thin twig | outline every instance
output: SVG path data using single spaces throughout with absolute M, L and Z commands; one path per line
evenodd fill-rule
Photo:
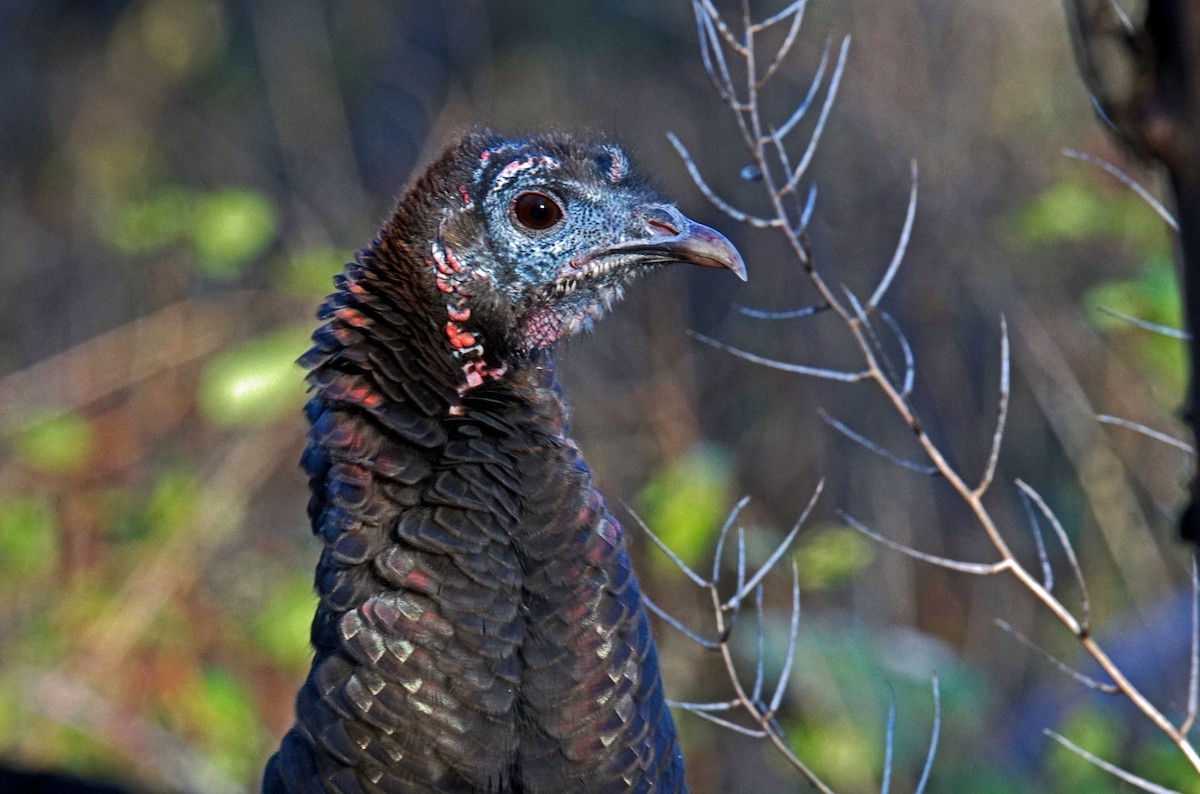
M 925 763 L 921 777 L 915 789 L 913 794 L 923 794 L 931 774 L 939 742 L 941 726 L 941 711 L 940 686 L 938 677 L 934 674 L 931 683 L 934 707 L 934 715 L 930 741 Z
M 839 509 L 836 513 L 855 529 L 882 544 L 916 559 L 946 568 L 975 575 L 993 575 L 1012 568 L 1012 560 L 1005 560 L 990 564 L 965 562 L 928 554 L 884 536 L 869 528 L 847 513 Z
M 1114 684 L 1101 682 L 1071 667 L 1063 662 L 1002 619 L 995 619 L 995 624 L 1019 642 L 1038 653 L 1055 668 L 1061 672 L 1087 688 L 1111 695 L 1121 694 Z
M 1115 317 L 1135 326 L 1171 338 L 1186 341 L 1191 341 L 1192 337 L 1190 333 L 1184 330 L 1149 321 L 1103 306 L 1097 306 L 1097 311 Z
M 906 252 L 914 222 L 918 196 L 918 170 L 915 158 L 911 163 L 911 184 L 909 201 L 901 234 L 889 265 L 865 307 L 865 311 L 869 314 L 875 311 L 899 269 Z
M 1038 507 L 1050 523 L 1060 541 L 1081 592 L 1081 605 L 1083 616 L 1081 623 L 1081 631 L 1085 636 L 1090 630 L 1090 599 L 1087 588 L 1085 578 L 1068 535 L 1056 515 L 1036 490 L 1020 479 L 1016 479 L 1016 484 Z
M 736 310 L 743 315 L 757 319 L 779 320 L 794 319 L 811 316 L 829 308 L 828 304 L 816 304 L 818 305 L 783 311 L 769 311 L 743 306 L 735 306 Z
M 1127 428 L 1153 439 L 1167 444 L 1195 456 L 1196 452 L 1195 447 L 1188 443 L 1139 423 L 1109 415 L 1097 415 L 1096 419 L 1102 423 Z
M 1196 554 L 1193 552 L 1190 576 L 1191 598 L 1191 640 L 1187 710 L 1184 720 L 1178 731 L 1186 737 L 1195 723 L 1200 697 L 1200 575 L 1198 575 Z
M 840 421 L 828 414 L 823 408 L 819 408 L 818 413 L 825 422 L 848 438 L 880 456 L 900 466 L 924 475 L 935 476 L 940 475 L 935 466 L 919 463 L 903 458 L 876 444 L 872 441 L 854 431 Z
M 1044 734 L 1052 738 L 1072 752 L 1101 769 L 1140 789 L 1157 794 L 1181 794 L 1177 791 L 1155 784 L 1101 759 L 1088 751 L 1075 744 L 1061 735 L 1049 729 L 1044 729 Z
M 743 222 L 758 228 L 769 228 L 781 226 L 783 222 L 778 219 L 765 219 L 750 215 L 734 207 L 715 193 L 704 179 L 687 149 L 673 132 L 668 132 L 667 136 L 684 162 L 693 181 L 709 201 L 720 210 L 739 222 Z
M 689 331 L 689 335 L 703 343 L 729 353 L 745 360 L 783 371 L 843 382 L 851 383 L 872 377 L 870 371 L 846 372 L 783 362 L 759 356 L 718 341 L 693 331 Z
M 1001 330 L 1001 372 L 996 426 L 985 471 L 973 494 L 981 498 L 987 491 L 993 482 L 1005 429 L 1010 397 L 1010 349 L 1006 318 L 1002 315 L 1000 320 Z
M 1116 166 L 1098 157 L 1070 148 L 1066 148 L 1061 152 L 1066 156 L 1077 159 L 1093 164 L 1113 176 L 1137 195 L 1175 231 L 1179 232 L 1179 225 L 1177 220 L 1155 196 Z
M 1053 569 L 1049 560 L 1042 531 L 1030 498 L 1023 490 L 1017 490 L 1030 524 L 1043 573 L 1042 587 L 1049 593 L 1054 590 L 1054 578 Z

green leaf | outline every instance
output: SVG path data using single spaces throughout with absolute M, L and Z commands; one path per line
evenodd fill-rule
M 876 546 L 855 529 L 842 526 L 820 528 L 805 535 L 795 552 L 801 586 L 806 589 L 821 589 L 835 586 L 852 578 L 873 561 L 876 555 Z
M 682 458 L 668 464 L 658 471 L 641 491 L 637 500 L 642 517 L 653 531 L 690 566 L 695 566 L 713 543 L 730 507 L 731 469 L 728 456 L 713 447 L 699 445 Z M 654 564 L 663 575 L 681 575 L 672 562 L 663 555 L 655 555 Z
M 104 218 L 97 224 L 99 233 L 104 240 L 123 254 L 144 254 L 162 249 L 177 241 L 184 232 L 191 207 L 191 194 L 182 188 L 171 186 L 162 189 L 149 199 L 125 202 L 118 206 L 113 216 Z
M 87 464 L 90 459 L 94 444 L 92 429 L 88 422 L 77 414 L 70 412 L 52 412 L 46 411 L 27 417 L 12 433 L 12 443 L 16 457 L 29 466 L 51 473 L 66 473 L 79 470 Z
M 257 775 L 264 739 L 257 710 L 248 687 L 229 671 L 219 667 L 207 667 L 196 683 L 181 692 L 181 711 L 187 715 L 193 729 L 200 733 L 202 745 L 213 760 L 235 778 L 248 780 Z
M 1169 256 L 1170 238 L 1167 227 L 1151 208 L 1133 193 L 1123 189 L 1117 192 L 1101 189 L 1090 182 L 1072 179 L 1055 184 L 1019 211 L 1016 217 L 1017 233 L 1028 242 L 1035 244 L 1089 240 L 1123 240 L 1134 246 L 1146 258 Z
M 306 668 L 310 660 L 309 632 L 317 600 L 310 575 L 294 574 L 273 583 L 266 601 L 252 618 L 251 632 L 258 641 L 258 647 L 266 657 L 281 667 L 301 671 Z
M 198 393 L 199 408 L 208 421 L 223 428 L 267 423 L 295 410 L 302 404 L 305 393 L 302 374 L 294 362 L 308 347 L 309 329 L 306 325 L 286 329 L 251 341 L 214 359 L 203 371 Z
M 56 517 L 50 505 L 40 499 L 29 496 L 0 498 L 0 581 L 8 583 L 23 581 L 34 581 L 51 574 L 59 556 L 59 535 Z
M 1121 335 L 1130 347 L 1132 356 L 1153 379 L 1167 400 L 1176 400 L 1183 389 L 1186 372 L 1186 347 L 1184 342 L 1142 329 L 1099 310 L 1106 308 L 1140 319 L 1174 328 L 1182 327 L 1183 322 L 1179 290 L 1172 262 L 1166 259 L 1152 259 L 1146 263 L 1135 278 L 1101 283 L 1084 295 L 1084 305 L 1091 323 L 1096 327 Z
M 304 296 L 323 296 L 332 291 L 332 278 L 344 269 L 347 259 L 345 254 L 334 248 L 319 248 L 305 251 L 288 258 L 276 282 L 283 288 L 292 293 Z
M 255 191 L 244 188 L 229 188 L 198 197 L 194 202 L 190 234 L 199 259 L 198 264 L 202 272 L 215 278 L 229 278 L 240 274 L 246 264 L 261 253 L 274 240 L 277 230 L 277 219 L 274 207 L 266 197 Z

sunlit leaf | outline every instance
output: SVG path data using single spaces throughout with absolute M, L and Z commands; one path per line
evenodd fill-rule
M 310 330 L 306 325 L 280 331 L 251 341 L 214 359 L 204 370 L 198 394 L 199 406 L 205 417 L 215 425 L 226 427 L 266 423 L 297 409 L 304 397 L 303 375 L 294 362 L 307 349 Z
M 1097 708 L 1081 708 L 1054 729 L 1077 745 L 1105 760 L 1121 765 L 1123 756 L 1122 749 L 1126 744 L 1123 730 L 1118 722 Z M 1054 782 L 1053 791 L 1093 791 L 1095 786 L 1112 786 L 1113 782 L 1110 776 L 1085 759 L 1065 748 L 1056 747 L 1048 755 L 1048 770 Z
M 13 431 L 12 444 L 16 456 L 27 465 L 49 472 L 64 473 L 78 470 L 87 464 L 92 453 L 94 441 L 91 427 L 85 419 L 71 412 L 46 412 L 32 415 Z
M 1018 212 L 1015 225 L 1020 236 L 1030 243 L 1074 242 L 1092 239 L 1123 240 L 1133 245 L 1144 257 L 1160 257 L 1169 254 L 1170 235 L 1166 226 L 1150 207 L 1130 191 L 1104 192 L 1090 182 L 1067 180 L 1055 184 Z
M 342 271 L 348 258 L 345 253 L 333 248 L 319 248 L 305 251 L 288 258 L 278 278 L 279 285 L 290 292 L 306 296 L 324 296 L 333 290 L 333 277 Z
M 311 575 L 298 573 L 272 583 L 266 600 L 252 617 L 251 629 L 260 649 L 271 661 L 284 668 L 302 670 L 310 660 L 309 630 L 316 604 Z
M 1153 259 L 1146 263 L 1135 277 L 1103 283 L 1088 291 L 1083 300 L 1090 322 L 1095 326 L 1125 337 L 1135 358 L 1172 400 L 1182 392 L 1186 371 L 1185 342 L 1134 327 L 1124 320 L 1105 313 L 1101 309 L 1109 309 L 1150 322 L 1174 328 L 1183 327 L 1180 293 L 1173 266 L 1168 259 Z
M 226 278 L 238 275 L 253 258 L 263 252 L 274 238 L 277 230 L 276 212 L 270 201 L 258 192 L 243 188 L 230 188 L 198 197 L 194 202 L 190 234 L 198 256 L 198 265 L 204 274 L 218 278 Z
M 689 565 L 695 566 L 711 546 L 731 504 L 730 464 L 727 456 L 713 447 L 700 445 L 681 458 L 667 464 L 652 477 L 639 494 L 637 506 L 642 517 L 656 534 Z M 662 575 L 679 574 L 673 564 L 660 554 L 653 557 Z
M 874 560 L 878 547 L 860 533 L 847 527 L 825 527 L 805 535 L 797 547 L 795 555 L 798 565 L 801 586 L 806 589 L 819 589 L 835 586 L 852 578 Z
M 34 496 L 0 498 L 0 582 L 31 581 L 44 577 L 52 571 L 59 557 L 59 536 L 56 516 L 50 505 Z

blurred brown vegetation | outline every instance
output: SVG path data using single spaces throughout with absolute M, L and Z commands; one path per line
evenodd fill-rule
M 1138 718 L 1067 680 L 992 624 L 999 616 L 1066 659 L 1078 658 L 1072 643 L 1014 583 L 966 578 L 877 548 L 836 521 L 841 506 L 889 536 L 941 555 L 991 562 L 992 550 L 942 483 L 893 466 L 828 429 L 818 407 L 902 455 L 913 453 L 911 436 L 871 390 L 768 371 L 691 341 L 689 328 L 783 360 L 838 367 L 850 344 L 832 317 L 773 322 L 739 316 L 736 304 L 782 310 L 813 302 L 812 289 L 773 236 L 740 227 L 705 204 L 663 135 L 674 129 L 721 193 L 750 208 L 760 190 L 739 179 L 741 147 L 699 64 L 689 3 L 317 0 L 5 0 L 0 18 L 0 758 L 117 777 L 153 790 L 234 791 L 255 788 L 262 764 L 290 720 L 292 694 L 305 672 L 315 544 L 305 521 L 306 488 L 295 464 L 303 442 L 301 352 L 329 278 L 373 232 L 406 181 L 454 130 L 481 123 L 509 132 L 554 127 L 616 133 L 690 215 L 725 230 L 745 252 L 752 279 L 744 287 L 710 272 L 669 272 L 639 283 L 614 317 L 559 352 L 579 439 L 611 503 L 625 499 L 690 560 L 705 559 L 724 512 L 749 493 L 750 555 L 765 556 L 824 475 L 829 486 L 797 549 L 805 600 L 798 661 L 783 718 L 803 757 L 841 792 L 876 788 L 889 698 L 899 702 L 896 786 L 903 791 L 919 772 L 930 725 L 929 675 L 941 676 L 944 725 L 932 790 L 1104 792 L 1118 785 L 1044 739 L 1044 726 L 1163 785 L 1196 786 L 1182 758 Z M 1099 314 L 1101 305 L 1160 322 L 1178 322 L 1168 233 L 1150 210 L 1099 170 L 1059 154 L 1065 145 L 1107 157 L 1152 186 L 1153 179 L 1110 148 L 1075 74 L 1057 3 L 813 1 L 785 81 L 802 97 L 828 35 L 854 36 L 846 76 L 814 168 L 820 192 L 811 237 L 826 279 L 868 290 L 889 260 L 907 205 L 910 158 L 921 165 L 921 197 L 910 252 L 886 306 L 906 328 L 917 354 L 916 400 L 927 429 L 964 471 L 982 470 L 994 421 L 1001 311 L 1013 330 L 1014 400 L 991 508 L 1022 555 L 1034 554 L 1012 478 L 1034 483 L 1063 518 L 1089 576 L 1097 631 L 1130 676 L 1173 717 L 1187 705 L 1186 553 L 1176 545 L 1171 519 L 1189 463 L 1181 452 L 1093 419 L 1111 413 L 1181 435 L 1182 347 Z M 682 714 L 678 720 L 695 792 L 790 790 L 796 780 L 765 747 Z M 667 692 L 682 700 L 714 699 L 726 693 L 716 661 L 660 626 Z M 696 628 L 708 625 L 704 601 L 634 531 L 645 589 Z M 786 637 L 786 582 L 768 592 L 773 624 Z

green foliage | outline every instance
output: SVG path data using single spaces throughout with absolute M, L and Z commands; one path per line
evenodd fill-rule
M 16 457 L 29 466 L 50 473 L 67 473 L 79 470 L 88 463 L 95 443 L 91 427 L 85 419 L 74 413 L 42 411 L 30 415 L 13 430 L 11 442 Z
M 252 340 L 217 357 L 204 370 L 198 393 L 199 406 L 207 420 L 220 427 L 235 427 L 267 423 L 296 410 L 303 400 L 304 392 L 303 382 L 294 360 L 307 349 L 310 330 L 306 325 L 292 327 Z
M 226 189 L 198 197 L 193 208 L 191 236 L 202 272 L 219 279 L 237 275 L 245 264 L 262 252 L 275 237 L 277 222 L 274 208 L 265 196 L 247 189 Z
M 1088 291 L 1084 298 L 1090 322 L 1095 326 L 1126 338 L 1137 361 L 1172 400 L 1183 391 L 1186 369 L 1185 342 L 1138 328 L 1099 309 L 1106 308 L 1143 320 L 1174 328 L 1181 328 L 1183 321 L 1178 284 L 1171 261 L 1166 258 L 1155 258 L 1146 262 L 1138 275 L 1131 278 L 1103 283 Z
M 212 278 L 225 279 L 237 276 L 275 240 L 278 229 L 277 213 L 271 201 L 261 193 L 244 187 L 225 188 L 209 192 L 197 192 L 175 185 L 168 185 L 159 189 L 147 198 L 119 201 L 113 213 L 100 213 L 96 219 L 97 231 L 106 242 L 124 254 L 152 254 L 179 244 L 186 244 L 192 249 L 199 271 Z
M 1048 758 L 1047 771 L 1051 790 L 1068 794 L 1096 794 L 1125 790 L 1118 780 L 1070 750 L 1055 743 L 1055 748 Z M 1076 745 L 1102 759 L 1119 764 L 1126 738 L 1117 723 L 1100 710 L 1093 708 L 1082 708 L 1073 714 L 1057 731 Z
M 119 206 L 113 218 L 100 226 L 99 230 L 106 241 L 116 249 L 127 254 L 142 254 L 152 252 L 169 246 L 186 233 L 186 223 L 192 197 L 182 188 L 172 186 L 163 189 L 148 199 L 141 201 L 130 201 Z
M 257 717 L 257 712 L 249 688 L 229 671 L 219 667 L 207 667 L 180 695 L 177 706 L 179 712 L 185 716 L 192 729 L 201 735 L 199 743 L 205 750 L 207 756 L 235 778 L 246 781 L 253 780 L 258 776 L 257 757 L 265 743 L 265 737 Z
M 283 668 L 300 671 L 309 663 L 309 631 L 317 601 L 310 574 L 296 572 L 272 584 L 268 599 L 260 606 L 252 617 L 251 633 L 259 644 L 259 650 L 274 663 Z
M 711 446 L 699 445 L 683 457 L 662 467 L 643 488 L 637 499 L 640 514 L 652 530 L 689 566 L 696 566 L 711 547 L 731 505 L 731 468 L 727 455 Z M 659 576 L 682 576 L 671 560 L 657 554 L 653 559 Z
M 1144 257 L 1163 256 L 1169 254 L 1169 239 L 1164 225 L 1152 209 L 1132 192 L 1124 190 L 1114 195 L 1108 195 L 1098 190 L 1094 184 L 1076 179 L 1058 182 L 1019 211 L 1015 221 L 1018 234 L 1027 242 L 1035 245 L 1047 243 L 1121 239 L 1130 241 Z
M 877 546 L 856 530 L 845 526 L 829 526 L 817 529 L 803 536 L 796 549 L 795 554 L 801 586 L 805 589 L 821 589 L 836 586 L 853 578 L 876 558 Z
M 347 259 L 345 254 L 333 248 L 319 248 L 305 251 L 287 258 L 277 281 L 281 288 L 291 293 L 303 296 L 323 296 L 332 291 L 332 280 L 335 275 L 341 272 Z
M 40 499 L 30 496 L 0 497 L 0 584 L 13 585 L 36 581 L 51 573 L 59 557 L 59 535 L 56 517 L 50 505 Z

